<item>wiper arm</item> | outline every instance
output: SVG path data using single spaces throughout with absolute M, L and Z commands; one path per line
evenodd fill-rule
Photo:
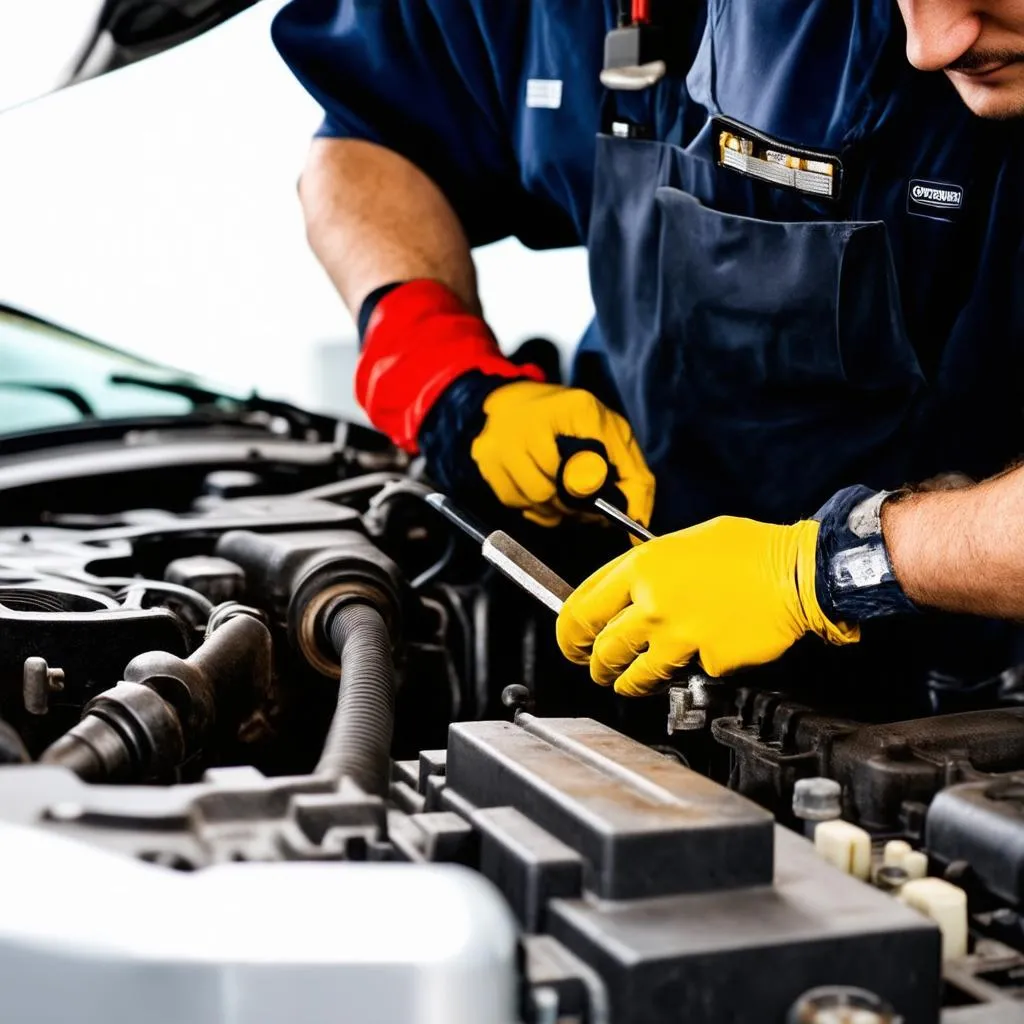
M 287 402 L 264 398 L 254 391 L 246 398 L 231 397 L 207 389 L 188 381 L 169 381 L 120 373 L 111 375 L 108 379 L 109 383 L 129 385 L 180 395 L 191 401 L 196 408 L 214 405 L 219 401 L 228 401 L 245 413 L 257 413 L 272 417 L 278 417 L 288 423 L 292 437 L 302 437 L 313 431 L 325 437 L 332 437 L 337 423 L 331 416 L 308 412 Z
M 84 419 L 94 419 L 96 415 L 95 410 L 82 393 L 73 388 L 66 386 L 27 381 L 0 381 L 0 389 L 28 391 L 53 395 L 64 400 L 73 406 Z
M 108 383 L 116 385 L 128 385 L 178 395 L 188 400 L 196 407 L 215 404 L 220 400 L 232 400 L 225 396 L 187 381 L 168 381 L 115 372 L 108 377 Z

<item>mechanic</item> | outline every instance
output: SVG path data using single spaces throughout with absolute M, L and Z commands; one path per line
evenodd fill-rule
M 1005 664 L 1008 641 L 964 644 L 965 623 L 889 628 L 888 617 L 928 602 L 957 611 L 998 612 L 990 601 L 929 600 L 934 591 L 915 589 L 913 528 L 900 529 L 894 576 L 881 531 L 882 510 L 897 523 L 916 500 L 883 502 L 891 488 L 952 471 L 982 480 L 1020 455 L 1021 342 L 1024 337 L 1024 160 L 1024 0 L 736 0 L 489 3 L 485 0 L 292 0 L 273 25 L 277 48 L 326 112 L 299 187 L 311 244 L 359 324 L 363 343 L 355 390 L 371 421 L 409 452 L 421 451 L 439 484 L 459 494 L 483 479 L 500 502 L 547 526 L 575 513 L 559 475 L 579 447 L 605 454 L 629 515 L 661 533 L 701 524 L 638 547 L 593 575 L 567 603 L 557 631 L 564 651 L 622 693 L 646 693 L 697 654 L 712 674 L 776 658 L 804 633 L 872 655 L 812 663 L 812 673 L 902 681 L 936 668 L 979 671 L 978 650 Z M 534 248 L 587 244 L 596 316 L 575 357 L 572 388 L 544 381 L 540 369 L 506 360 L 481 315 L 469 248 L 512 234 Z M 597 476 L 568 487 L 577 496 L 601 485 Z

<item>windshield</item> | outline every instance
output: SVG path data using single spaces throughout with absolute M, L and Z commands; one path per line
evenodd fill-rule
M 89 420 L 131 419 L 189 414 L 201 403 L 230 409 L 238 401 L 197 378 L 127 354 L 11 310 L 0 308 L 0 435 L 64 426 Z M 184 393 L 160 390 L 182 384 Z

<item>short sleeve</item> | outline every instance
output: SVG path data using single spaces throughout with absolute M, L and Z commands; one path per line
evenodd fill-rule
M 484 0 L 292 0 L 277 16 L 272 27 L 274 43 L 293 72 L 325 111 L 319 136 L 362 139 L 384 145 L 413 162 L 440 187 L 459 216 L 472 245 L 480 245 L 515 233 L 530 245 L 570 244 L 571 240 L 545 234 L 564 234 L 562 211 L 527 193 L 522 183 L 513 142 L 514 109 L 510 98 L 517 94 L 530 4 L 519 2 L 489 3 Z

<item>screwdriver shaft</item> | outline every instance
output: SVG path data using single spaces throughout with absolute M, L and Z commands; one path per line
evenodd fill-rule
M 654 535 L 639 523 L 624 513 L 619 509 L 603 498 L 595 498 L 594 504 L 601 512 L 618 523 L 634 536 L 642 540 L 647 541 L 654 539 Z

